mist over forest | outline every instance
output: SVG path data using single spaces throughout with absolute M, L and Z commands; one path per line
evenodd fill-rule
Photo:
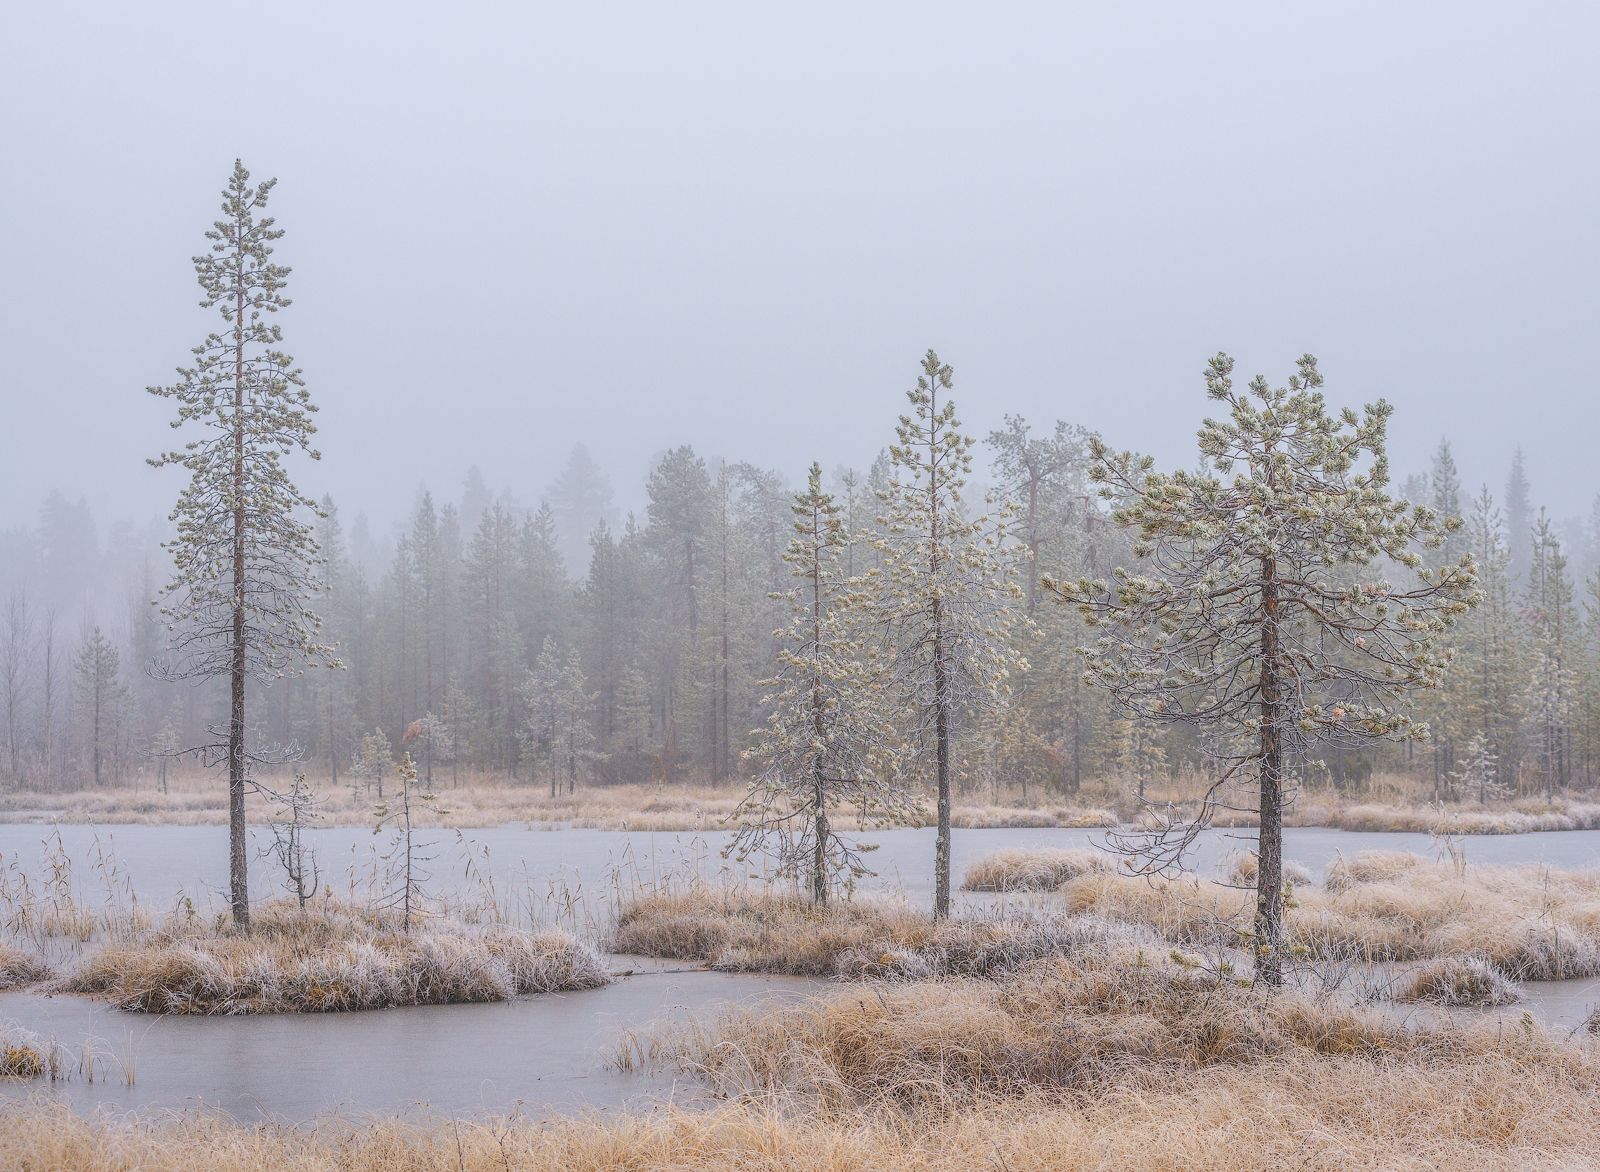
M 537 1169 L 1592 1168 L 1600 1097 L 1600 487 L 1589 341 L 1596 312 L 1600 9 L 1560 4 L 737 5 L 51 4 L 0 6 L 0 350 L 6 354 L 0 494 L 0 1167 L 368 1171 Z

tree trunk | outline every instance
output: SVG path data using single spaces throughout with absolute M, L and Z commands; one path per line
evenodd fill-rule
M 228 748 L 229 770 L 230 895 L 234 924 L 244 928 L 249 927 L 248 869 L 245 814 L 246 765 L 245 758 L 245 690 L 247 662 L 245 640 L 246 550 L 244 483 L 244 295 L 242 285 L 236 299 L 235 346 L 236 370 L 233 427 L 232 511 L 233 531 L 232 566 L 233 580 L 230 682 L 231 694 Z
M 821 751 L 814 751 L 813 756 L 815 835 L 812 885 L 814 902 L 821 907 L 827 903 L 828 889 L 826 869 L 826 849 L 830 830 L 826 810 L 826 793 L 824 763 Z M 821 671 L 822 643 L 820 582 L 821 578 L 820 550 L 813 544 L 811 573 L 813 593 L 813 682 L 811 702 L 813 731 L 817 745 L 821 746 L 825 737 L 824 700 Z M 812 530 L 814 535 L 820 533 L 821 519 L 813 503 Z
M 1262 557 L 1261 570 L 1262 623 L 1261 646 L 1260 695 L 1261 720 L 1260 747 L 1257 905 L 1255 919 L 1255 981 L 1271 990 L 1282 986 L 1283 920 L 1282 863 L 1282 744 L 1281 740 L 1277 573 L 1273 557 Z

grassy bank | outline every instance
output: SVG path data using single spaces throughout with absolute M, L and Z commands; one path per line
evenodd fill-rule
M 501 1001 L 518 995 L 595 988 L 611 979 L 600 955 L 563 932 L 536 933 L 499 929 L 467 931 L 449 922 L 432 922 L 404 934 L 384 915 L 323 903 L 304 910 L 282 901 L 257 907 L 249 934 L 197 921 L 174 920 L 138 941 L 108 943 L 82 957 L 52 987 L 55 991 L 101 997 L 129 1011 L 181 1014 L 221 1014 L 346 1011 L 408 1005 Z

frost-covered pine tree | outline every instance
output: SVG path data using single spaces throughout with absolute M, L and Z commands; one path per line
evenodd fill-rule
M 900 783 L 901 744 L 885 706 L 884 665 L 854 627 L 859 602 L 847 573 L 849 535 L 833 495 L 823 491 L 820 465 L 811 464 L 806 489 L 793 499 L 794 534 L 783 557 L 797 584 L 777 595 L 788 609 L 789 623 L 774 634 L 779 644 L 777 674 L 765 683 L 770 715 L 743 756 L 755 769 L 749 792 L 735 813 L 740 825 L 727 851 L 743 861 L 759 849 L 774 853 L 779 873 L 806 877 L 814 902 L 824 905 L 836 880 L 866 874 L 859 846 L 842 839 L 834 828 L 833 812 L 854 807 L 865 826 L 911 812 L 915 802 Z
M 193 260 L 204 308 L 217 310 L 226 324 L 193 349 L 194 365 L 179 368 L 175 384 L 147 389 L 178 404 L 172 426 L 193 435 L 183 446 L 150 460 L 155 467 L 179 466 L 191 477 L 171 515 L 177 534 L 167 545 L 176 567 L 161 609 L 170 624 L 173 659 L 164 670 L 171 679 L 229 679 L 229 719 L 213 741 L 197 750 L 209 766 L 226 760 L 229 776 L 230 896 L 235 924 L 249 925 L 245 798 L 252 764 L 264 751 L 246 745 L 247 679 L 269 680 L 328 653 L 318 642 L 319 621 L 310 608 L 318 549 L 307 517 L 318 507 L 295 487 L 283 463 L 294 452 L 320 458 L 311 445 L 314 408 L 299 371 L 281 347 L 281 328 L 269 319 L 291 303 L 282 293 L 290 270 L 272 261 L 273 245 L 284 233 L 264 211 L 276 179 L 252 185 L 248 170 L 237 160 L 222 198 L 222 216 L 206 234 L 211 249 Z
M 1147 837 L 1123 839 L 1149 870 L 1175 867 L 1231 782 L 1254 786 L 1259 814 L 1257 899 L 1254 926 L 1256 979 L 1268 988 L 1282 984 L 1284 957 L 1282 815 L 1285 791 L 1308 747 L 1319 742 L 1352 745 L 1419 734 L 1409 710 L 1413 692 L 1437 684 L 1448 655 L 1440 636 L 1475 600 L 1475 572 L 1470 558 L 1433 569 L 1418 551 L 1442 541 L 1447 527 L 1430 509 L 1390 498 L 1384 433 L 1391 408 L 1383 401 L 1335 417 L 1327 413 L 1315 360 L 1307 354 L 1286 387 L 1276 389 L 1258 376 L 1242 394 L 1233 387 L 1233 360 L 1219 353 L 1207 367 L 1207 391 L 1228 413 L 1199 430 L 1200 452 L 1216 471 L 1156 473 L 1150 460 L 1114 453 L 1096 440 L 1094 476 L 1107 494 L 1124 497 L 1116 520 L 1137 531 L 1136 557 L 1150 572 L 1119 571 L 1112 582 L 1084 580 L 1058 589 L 1103 633 L 1087 654 L 1087 673 L 1135 718 L 1196 727 L 1219 761 L 1217 777 L 1196 820 L 1169 819 Z
M 918 738 L 932 743 L 938 806 L 935 863 L 935 917 L 947 917 L 950 901 L 951 742 L 961 722 L 1003 700 L 1013 673 L 1027 666 L 1012 644 L 1012 629 L 1020 617 L 1022 594 L 1011 567 L 1003 511 L 998 518 L 966 515 L 962 495 L 971 466 L 972 437 L 962 434 L 950 396 L 954 371 L 929 350 L 916 385 L 907 392 L 912 411 L 899 419 L 898 441 L 889 448 L 892 471 L 880 495 L 883 510 L 875 543 L 883 563 L 871 573 L 877 589 L 873 605 L 892 656 L 892 681 Z

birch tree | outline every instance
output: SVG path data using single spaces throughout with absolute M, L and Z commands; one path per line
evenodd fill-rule
M 861 845 L 843 839 L 835 829 L 834 816 L 841 807 L 855 807 L 864 826 L 910 812 L 914 803 L 899 781 L 900 750 L 896 730 L 884 707 L 883 665 L 853 627 L 858 600 L 846 571 L 849 537 L 838 502 L 822 488 L 820 465 L 811 464 L 806 490 L 795 495 L 792 505 L 794 535 L 782 557 L 796 583 L 776 596 L 787 608 L 790 622 L 778 632 L 777 673 L 766 682 L 769 717 L 743 758 L 755 768 L 749 792 L 734 814 L 740 825 L 727 851 L 743 861 L 762 848 L 776 856 L 778 873 L 806 877 L 814 903 L 825 905 L 836 882 L 866 874 Z
M 1259 817 L 1257 895 L 1252 937 L 1257 981 L 1270 989 L 1282 984 L 1285 946 L 1282 859 L 1283 804 L 1295 771 L 1315 743 L 1361 744 L 1422 734 L 1410 711 L 1413 693 L 1438 683 L 1448 656 L 1440 635 L 1477 599 L 1471 556 L 1437 568 L 1427 566 L 1419 550 L 1436 546 L 1457 522 L 1440 521 L 1430 509 L 1391 498 L 1384 436 L 1391 408 L 1383 401 L 1331 417 L 1319 389 L 1323 379 L 1309 354 L 1283 388 L 1256 377 L 1242 393 L 1234 388 L 1232 359 L 1219 353 L 1207 366 L 1207 392 L 1227 413 L 1202 425 L 1198 448 L 1212 471 L 1157 473 L 1151 463 L 1093 442 L 1094 476 L 1106 494 L 1124 497 L 1115 519 L 1138 533 L 1134 555 L 1147 574 L 1120 570 L 1114 579 L 1055 586 L 1102 634 L 1086 652 L 1087 674 L 1136 719 L 1197 726 L 1219 769 L 1195 819 L 1169 818 L 1143 838 L 1126 838 L 1146 871 L 1175 867 L 1231 783 L 1253 785 Z
M 174 571 L 162 608 L 171 628 L 173 660 L 164 666 L 170 679 L 229 679 L 229 719 L 198 752 L 207 765 L 227 763 L 229 791 L 230 893 L 234 923 L 249 926 L 245 799 L 252 765 L 265 751 L 246 744 L 247 680 L 267 681 L 327 653 L 317 640 L 319 621 L 310 608 L 317 548 L 306 514 L 315 514 L 317 505 L 294 486 L 283 460 L 294 452 L 319 459 L 311 443 L 314 408 L 300 372 L 281 349 L 282 329 L 269 319 L 291 303 L 283 292 L 290 269 L 272 261 L 273 245 L 284 233 L 264 211 L 276 179 L 251 185 L 249 172 L 237 160 L 222 198 L 222 216 L 206 234 L 211 248 L 193 261 L 204 308 L 218 310 L 225 324 L 195 347 L 193 366 L 180 367 L 175 384 L 148 389 L 178 406 L 172 426 L 194 437 L 149 461 L 155 467 L 178 466 L 191 477 L 170 516 L 177 534 L 166 546 L 174 558 Z
M 892 471 L 882 493 L 881 535 L 874 542 L 884 560 L 872 573 L 878 589 L 875 606 L 892 658 L 892 678 L 919 739 L 932 742 L 938 808 L 935 856 L 935 917 L 948 917 L 950 898 L 951 743 L 962 720 L 1002 701 L 1014 672 L 1027 666 L 1010 641 L 1022 596 L 1005 558 L 1005 517 L 967 516 L 962 496 L 971 467 L 973 439 L 961 432 L 950 392 L 954 371 L 930 349 L 915 386 L 907 392 L 911 412 L 900 417 L 897 442 L 889 448 Z

